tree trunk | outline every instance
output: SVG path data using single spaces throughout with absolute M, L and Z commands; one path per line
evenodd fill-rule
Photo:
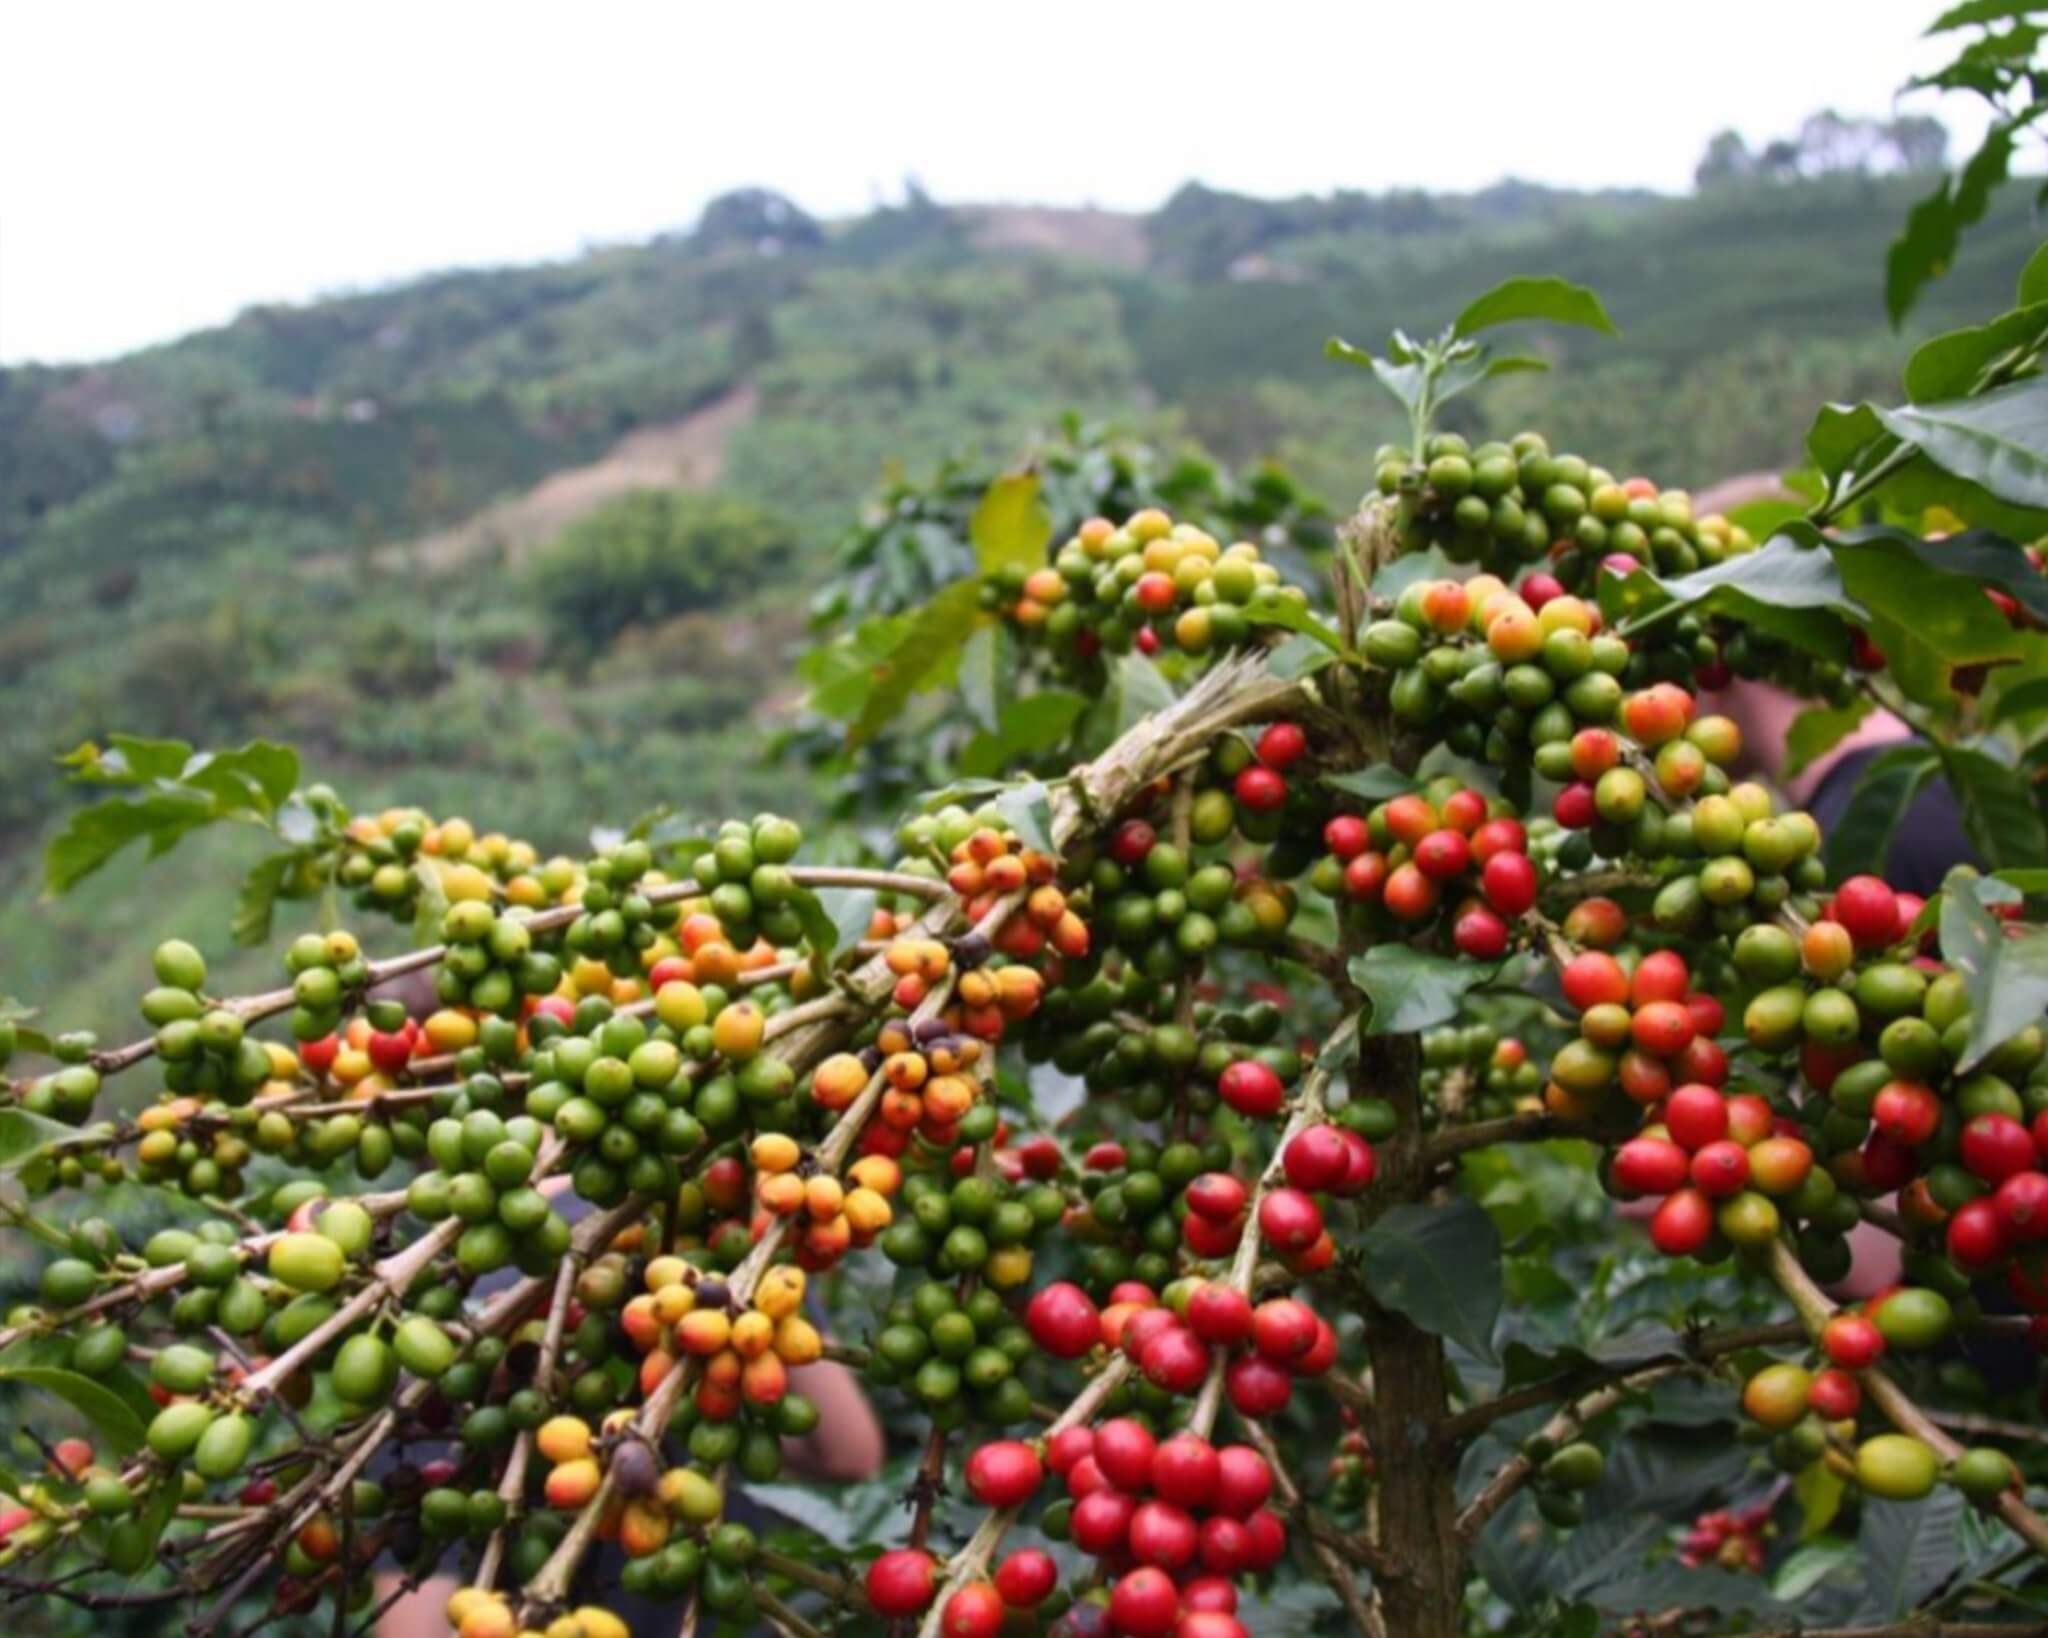
M 1368 1432 L 1375 1470 L 1380 1544 L 1395 1568 L 1375 1587 L 1389 1638 L 1458 1638 L 1465 1573 L 1464 1554 L 1456 1534 L 1455 1465 L 1434 1440 L 1449 1403 L 1446 1369 L 1441 1339 L 1368 1302 L 1366 1318 L 1374 1400 Z M 1418 1039 L 1407 1036 L 1367 1038 L 1360 1053 L 1360 1090 L 1390 1100 L 1401 1118 L 1398 1135 L 1383 1151 L 1384 1172 L 1371 1193 L 1381 1207 L 1422 1199 L 1428 1190 L 1421 1139 Z

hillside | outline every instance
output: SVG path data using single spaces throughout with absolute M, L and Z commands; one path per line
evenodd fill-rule
M 364 805 L 406 794 L 564 847 L 579 844 L 592 817 L 655 804 L 728 811 L 789 795 L 760 748 L 790 712 L 789 661 L 834 540 L 892 461 L 914 472 L 963 447 L 1007 459 L 1069 408 L 1244 461 L 1277 456 L 1338 505 L 1357 492 L 1388 419 L 1359 381 L 1321 361 L 1322 340 L 1440 324 L 1467 297 L 1510 271 L 1552 271 L 1598 288 L 1625 336 L 1554 341 L 1556 373 L 1503 381 L 1469 411 L 1495 424 L 1535 420 L 1608 463 L 1690 483 L 1792 459 L 1816 399 L 1886 392 L 1908 344 L 1883 330 L 1876 270 L 1916 183 L 1842 180 L 1731 188 L 1694 199 L 1579 195 L 1509 184 L 1472 196 L 1391 195 L 1262 202 L 1189 187 L 1150 217 L 910 201 L 846 223 L 818 224 L 770 194 L 730 196 L 690 232 L 544 267 L 462 272 L 304 306 L 255 309 L 222 328 L 93 367 L 0 370 L 0 748 L 20 768 L 114 728 L 218 744 L 257 732 L 287 740 Z M 640 485 L 700 486 L 768 510 L 794 543 L 792 560 L 720 562 L 713 589 L 651 627 L 612 631 L 573 651 L 526 575 L 531 555 L 592 507 Z M 0 788 L 3 988 L 64 998 L 67 1020 L 114 1028 L 133 960 L 171 919 L 225 929 L 226 910 L 180 903 L 185 870 L 124 862 L 59 906 L 36 904 L 36 856 L 63 793 L 31 778 Z M 1930 329 L 1994 310 L 2032 241 L 2023 200 L 2005 200 L 1918 317 Z M 253 854 L 253 837 L 204 844 Z

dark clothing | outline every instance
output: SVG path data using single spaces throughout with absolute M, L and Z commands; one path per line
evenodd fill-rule
M 1936 779 L 1924 785 L 1891 837 L 1884 875 L 1893 888 L 1927 897 L 1938 890 L 1950 869 L 1959 864 L 1982 866 L 1964 831 L 1960 807 L 1947 781 Z M 1807 808 L 1826 835 L 1839 826 L 1866 768 L 1890 746 L 1866 746 L 1847 753 L 1827 772 Z

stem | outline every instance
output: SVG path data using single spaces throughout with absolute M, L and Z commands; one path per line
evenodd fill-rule
M 1961 1446 L 1944 1432 L 1881 1367 L 1872 1367 L 1858 1374 L 1869 1398 L 1895 1427 L 1927 1444 L 1943 1462 L 1954 1462 L 1964 1453 Z M 1816 1285 L 1789 1245 L 1780 1240 L 1770 1244 L 1767 1269 L 1816 1338 L 1836 1306 Z M 2009 1527 L 2039 1554 L 2048 1558 L 2048 1523 L 2009 1490 L 2000 1494 L 1993 1505 Z
M 939 1591 L 919 1629 L 919 1638 L 940 1638 L 946 1604 L 957 1591 L 982 1577 L 997 1547 L 1022 1510 L 1020 1506 L 988 1512 L 969 1543 L 952 1559 L 946 1583 Z M 1085 1387 L 1043 1435 L 1048 1440 L 1067 1429 L 1087 1421 L 1131 1371 L 1131 1361 L 1120 1353 Z
M 1296 1528 L 1307 1536 L 1323 1578 L 1339 1596 L 1357 1631 L 1371 1638 L 1390 1638 L 1381 1614 L 1365 1600 L 1343 1555 L 1345 1549 L 1357 1554 L 1364 1545 L 1345 1537 L 1343 1549 L 1331 1539 L 1332 1532 L 1311 1508 L 1285 1464 L 1282 1454 L 1269 1432 L 1257 1422 L 1247 1422 L 1247 1436 L 1269 1465 L 1279 1500 Z

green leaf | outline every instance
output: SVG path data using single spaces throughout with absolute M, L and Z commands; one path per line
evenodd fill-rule
M 2016 301 L 2022 309 L 2038 303 L 2048 302 L 2048 243 L 2044 243 L 2030 257 L 2022 271 L 2018 283 Z
M 969 523 L 969 537 L 975 547 L 979 571 L 984 577 L 1017 567 L 1028 572 L 1043 565 L 1053 530 L 1052 517 L 1042 498 L 1040 478 L 1034 471 L 999 476 L 986 490 Z
M 1276 627 L 1312 637 L 1337 656 L 1344 656 L 1347 651 L 1340 635 L 1307 608 L 1282 599 L 1270 605 L 1253 607 L 1246 611 L 1252 625 Z
M 1120 657 L 1115 668 L 1117 692 L 1116 733 L 1120 737 L 1145 718 L 1172 705 L 1175 695 L 1171 685 L 1153 662 L 1145 656 L 1133 653 Z
M 1809 1542 L 1824 1532 L 1838 1513 L 1846 1492 L 1846 1482 L 1823 1461 L 1815 1460 L 1795 1475 L 1792 1488 L 1803 1512 L 1799 1539 Z M 1780 1592 L 1778 1596 L 1791 1597 L 1796 1595 Z
M 1849 470 L 1869 470 L 1881 457 L 1880 444 L 1889 446 L 1890 438 L 1874 407 L 1866 403 L 1857 405 L 1827 404 L 1818 412 L 1808 432 L 1805 445 L 1814 464 L 1831 483 Z
M 1962 976 L 1971 1004 L 1971 1039 L 1957 1069 L 1965 1072 L 1998 1046 L 2041 1018 L 2048 1005 L 2048 928 L 2019 923 L 2010 929 L 1984 906 L 1971 883 L 1951 878 L 1941 895 L 1940 942 L 1943 958 Z
M 1937 773 L 1941 761 L 1932 746 L 1914 743 L 1883 752 L 1864 768 L 1840 822 L 1826 840 L 1826 857 L 1830 878 L 1837 881 L 1856 874 L 1883 874 L 1893 834 L 1925 784 Z
M 863 746 L 898 716 L 912 695 L 940 670 L 954 660 L 983 616 L 978 582 L 961 581 L 939 593 L 917 613 L 902 638 L 874 673 L 873 685 L 848 733 L 849 749 Z
M 231 933 L 235 942 L 244 945 L 258 945 L 268 940 L 272 930 L 275 906 L 278 898 L 294 896 L 303 884 L 303 875 L 308 859 L 297 849 L 269 856 L 261 861 L 245 875 L 238 889 L 231 922 Z
M 1445 1203 L 1402 1203 L 1382 1214 L 1366 1232 L 1360 1250 L 1366 1285 L 1378 1304 L 1401 1314 L 1417 1327 L 1456 1343 L 1483 1359 L 1494 1359 L 1493 1334 L 1502 1301 L 1501 1244 L 1492 1219 L 1477 1204 L 1462 1196 Z
M 789 901 L 802 926 L 804 943 L 809 947 L 811 969 L 821 982 L 827 977 L 834 957 L 842 942 L 841 928 L 837 918 L 827 909 L 818 890 L 799 889 Z
M 1898 1620 L 1949 1579 L 1961 1558 L 1957 1531 L 1964 1503 L 1959 1492 L 1944 1485 L 1922 1501 L 1902 1502 L 1866 1497 L 1862 1503 L 1856 1549 L 1865 1571 L 1866 1596 L 1857 1619 Z
M 1309 675 L 1332 663 L 1338 657 L 1327 646 L 1305 633 L 1296 633 L 1269 652 L 1266 667 L 1271 674 L 1284 680 L 1292 680 Z
M 1888 316 L 1897 329 L 1926 285 L 1950 270 L 1963 230 L 1982 218 L 1992 190 L 2007 177 L 2015 143 L 2013 127 L 1996 123 L 1989 128 L 1979 148 L 1955 179 L 1945 178 L 1910 210 L 1905 226 L 1887 252 L 1885 297 Z
M 1993 720 L 1995 724 L 2002 724 L 2043 711 L 2048 711 L 2048 677 L 2036 677 L 2011 687 L 2001 688 L 1996 696 Z
M 979 733 L 961 750 L 956 763 L 963 776 L 979 777 L 996 775 L 1022 759 L 1048 751 L 1064 742 L 1091 703 L 1085 695 L 1063 690 L 1046 690 L 1015 700 L 1004 708 L 995 731 Z
M 1968 396 L 1974 389 L 1984 369 L 2012 353 L 2033 349 L 2048 335 L 2048 299 L 2007 312 L 1986 324 L 1935 336 L 1914 350 L 1906 366 L 1903 381 L 1909 399 L 1919 404 Z
M 1914 444 L 1942 469 L 1979 485 L 1996 498 L 2030 508 L 2048 507 L 2048 378 L 2035 377 L 2008 384 L 1976 397 L 1878 410 L 1878 416 L 1895 436 Z
M 1373 1004 L 1366 1032 L 1372 1035 L 1414 1033 L 1454 1020 L 1466 993 L 1498 977 L 1502 965 L 1442 956 L 1397 944 L 1376 944 L 1349 962 L 1348 975 Z
M 1859 697 L 1847 707 L 1838 709 L 1821 706 L 1809 706 L 1793 721 L 1787 735 L 1786 752 L 1782 773 L 1785 778 L 1795 777 L 1815 760 L 1831 750 L 1853 731 L 1872 708 L 1868 701 Z
M 1522 276 L 1508 279 L 1469 303 L 1451 325 L 1453 335 L 1468 336 L 1495 325 L 1530 320 L 1584 326 L 1612 336 L 1619 333 L 1594 292 L 1556 277 Z
M 1325 357 L 1369 370 L 1412 414 L 1420 405 L 1428 382 L 1423 367 L 1416 363 L 1390 363 L 1336 337 L 1331 337 L 1325 344 Z
M 50 894 L 61 894 L 104 866 L 111 858 L 135 841 L 149 840 L 152 856 L 165 852 L 186 834 L 218 816 L 214 802 L 203 792 L 174 785 L 136 799 L 112 798 L 74 812 L 63 830 L 50 843 L 45 855 L 45 885 Z
M 87 741 L 57 761 L 69 770 L 72 781 L 80 783 L 138 785 L 178 778 L 193 754 L 193 747 L 182 741 L 149 739 L 117 733 L 109 735 L 106 751 Z
M 1983 860 L 1994 869 L 2035 865 L 2048 855 L 2048 829 L 2030 787 L 2020 774 L 1984 751 L 1968 746 L 1947 746 L 1941 752 L 1944 773 L 1955 794 L 1967 835 Z
M 77 1137 L 78 1129 L 21 1108 L 9 1106 L 0 1109 L 0 1171 L 13 1171 L 53 1143 Z
M 299 775 L 299 757 L 290 747 L 259 740 L 227 752 L 197 754 L 180 777 L 181 783 L 213 794 L 226 810 L 250 809 L 267 818 L 295 789 Z
M 996 731 L 1008 691 L 1009 680 L 1015 671 L 1013 642 L 1005 625 L 993 623 L 978 627 L 967 640 L 961 652 L 958 681 L 961 698 L 971 720 L 988 733 Z
M 2039 9 L 2039 0 L 1964 0 L 1943 12 L 1925 32 L 1929 36 L 1968 26 L 1974 26 L 2026 16 Z
M 0 1355 L 0 1382 L 11 1382 L 57 1395 L 80 1413 L 117 1456 L 126 1457 L 141 1448 L 147 1427 L 125 1398 L 102 1382 L 73 1371 L 49 1366 L 11 1363 L 6 1355 Z
M 1722 614 L 1826 658 L 1839 659 L 1846 655 L 1849 637 L 1842 617 L 1860 620 L 1867 614 L 1847 593 L 1829 552 L 1800 541 L 1808 534 L 1818 543 L 1819 533 L 1803 526 L 1775 536 L 1760 548 L 1678 578 L 1661 579 L 1639 568 L 1623 579 L 1603 575 L 1599 591 L 1604 616 L 1619 622 L 1620 635 L 1630 635 L 1678 610 L 1698 607 L 1711 614 Z
M 1795 1550 L 1773 1573 L 1770 1584 L 1773 1595 L 1782 1601 L 1796 1602 L 1836 1571 L 1858 1562 L 1857 1550 L 1851 1542 L 1834 1539 L 1826 1542 L 1811 1542 Z M 1832 1480 L 1839 1494 L 1843 1482 L 1827 1471 L 1821 1462 L 1813 1465 Z
M 811 650 L 797 663 L 798 676 L 810 687 L 806 703 L 812 711 L 836 720 L 855 719 L 864 708 L 888 662 L 914 624 L 915 614 L 874 616 L 832 642 Z
M 1329 787 L 1377 803 L 1419 789 L 1416 780 L 1391 764 L 1376 764 L 1366 768 L 1350 772 L 1323 775 L 1321 783 Z
M 993 804 L 1024 845 L 1048 854 L 1057 854 L 1052 832 L 1052 817 L 1048 788 L 1042 781 L 1032 781 L 1021 786 L 1006 788 Z

